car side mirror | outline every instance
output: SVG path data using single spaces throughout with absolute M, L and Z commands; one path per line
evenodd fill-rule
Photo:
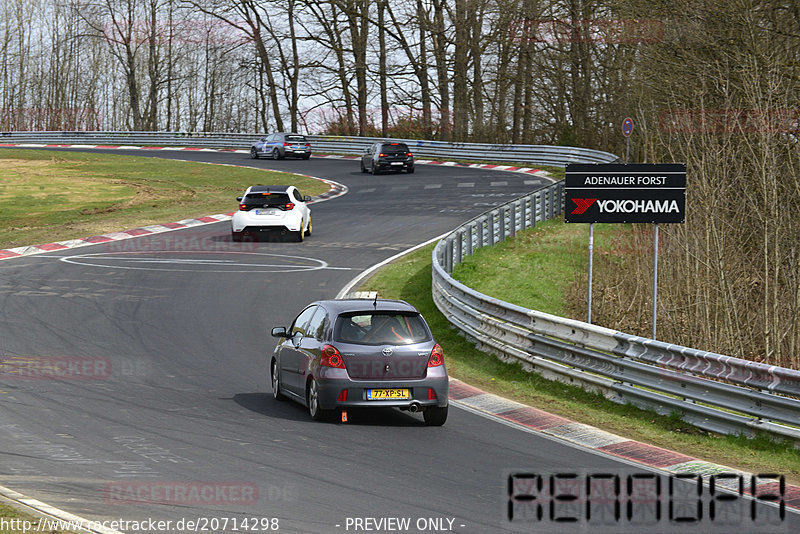
M 271 336 L 274 337 L 281 337 L 285 338 L 287 337 L 286 328 L 284 327 L 274 327 L 271 331 Z
M 313 199 L 309 196 L 307 195 L 303 197 L 303 201 L 306 202 L 308 202 L 312 200 Z
M 241 202 L 243 199 L 243 197 L 242 196 L 238 196 L 237 198 L 236 196 L 237 201 Z

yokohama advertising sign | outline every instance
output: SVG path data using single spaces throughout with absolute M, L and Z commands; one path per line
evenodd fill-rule
M 686 171 L 685 164 L 569 164 L 566 168 L 565 191 L 566 196 L 565 223 L 683 223 L 685 219 L 685 203 Z

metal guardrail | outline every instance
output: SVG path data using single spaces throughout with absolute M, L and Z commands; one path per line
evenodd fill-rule
M 619 159 L 616 155 L 600 151 L 574 147 L 558 147 L 542 145 L 525 145 L 462 143 L 408 139 L 390 139 L 408 144 L 417 158 L 441 158 L 486 161 L 527 163 L 542 165 L 565 166 L 569 163 L 610 163 Z M 65 144 L 151 146 L 188 146 L 195 147 L 249 149 L 252 143 L 265 134 L 229 133 L 121 132 L 75 131 L 71 132 L 0 132 L 0 143 Z M 358 155 L 373 143 L 387 138 L 313 135 L 307 135 L 313 150 L 319 153 Z
M 629 403 L 665 414 L 676 412 L 686 421 L 706 430 L 729 434 L 765 432 L 800 443 L 800 371 L 782 368 L 639 337 L 590 324 L 523 308 L 477 292 L 452 278 L 453 266 L 478 248 L 491 245 L 562 212 L 564 200 L 562 183 L 555 183 L 484 213 L 458 227 L 436 245 L 433 254 L 433 297 L 436 304 L 449 321 L 482 349 L 497 355 L 503 360 L 520 362 L 528 370 L 537 372 L 548 378 L 585 387 L 620 403 Z

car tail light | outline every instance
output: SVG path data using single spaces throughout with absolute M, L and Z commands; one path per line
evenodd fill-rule
M 348 391 L 349 390 L 345 389 L 340 392 L 340 393 L 337 399 L 338 402 L 346 402 L 347 400 L 348 395 Z
M 239 205 L 239 210 L 242 211 L 247 211 L 247 205 L 243 203 Z
M 289 142 L 284 142 L 283 145 L 285 147 L 290 146 L 293 144 Z
M 437 400 L 437 397 L 435 391 L 432 389 L 434 388 L 428 388 L 428 400 Z
M 412 157 L 413 155 L 413 153 L 409 152 L 405 155 L 408 157 Z
M 325 367 L 338 368 L 344 369 L 345 367 L 342 357 L 338 350 L 334 347 L 327 344 L 323 346 L 322 351 L 320 365 Z
M 305 146 L 306 147 L 310 147 L 310 143 L 305 143 L 304 147 Z
M 386 157 L 386 154 L 384 153 L 380 153 L 379 152 L 378 157 Z
M 288 211 L 288 210 L 292 210 L 294 208 L 295 204 L 291 203 L 287 203 L 286 205 L 285 203 L 284 209 Z
M 428 367 L 435 367 L 443 365 L 444 362 L 443 357 L 443 350 L 437 342 L 432 350 L 429 359 L 428 363 Z

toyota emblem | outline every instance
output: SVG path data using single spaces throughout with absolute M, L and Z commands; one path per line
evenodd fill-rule
M 382 354 L 387 357 L 392 355 L 393 353 L 393 349 L 388 347 L 382 350 Z

